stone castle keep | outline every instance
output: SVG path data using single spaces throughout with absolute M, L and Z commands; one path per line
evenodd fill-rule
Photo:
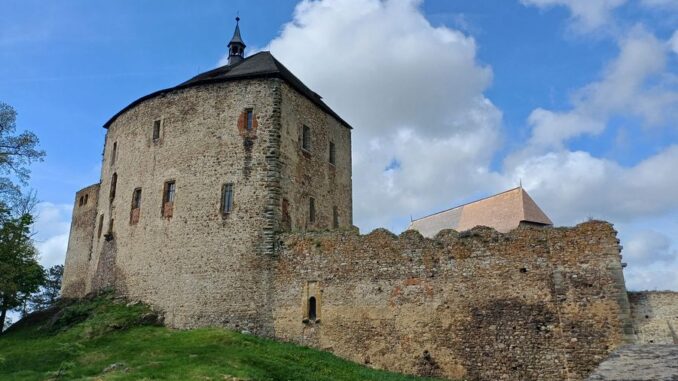
M 351 127 L 267 51 L 244 58 L 245 47 L 238 25 L 229 46 L 229 64 L 134 101 L 107 121 L 101 181 L 76 193 L 62 289 L 64 297 L 77 298 L 106 289 L 148 303 L 164 313 L 166 325 L 178 328 L 220 326 L 316 347 L 363 364 L 405 373 L 477 380 L 582 380 L 613 350 L 626 342 L 673 342 L 672 327 L 678 328 L 678 298 L 672 293 L 627 293 L 622 272 L 621 247 L 611 224 L 594 220 L 571 228 L 552 228 L 551 222 L 521 188 L 496 196 L 483 204 L 470 204 L 413 222 L 412 229 L 397 236 L 381 228 L 361 236 L 352 222 Z M 494 229 L 478 225 L 503 213 L 516 222 Z

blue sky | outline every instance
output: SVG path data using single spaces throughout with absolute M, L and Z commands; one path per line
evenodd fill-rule
M 355 223 L 364 231 L 382 225 L 398 232 L 406 227 L 410 215 L 419 216 L 515 186 L 520 181 L 557 225 L 573 225 L 590 217 L 611 220 L 621 234 L 629 267 L 627 278 L 631 288 L 678 288 L 678 180 L 674 179 L 678 162 L 678 23 L 678 2 L 669 0 L 605 0 L 586 2 L 575 0 L 416 0 L 230 1 L 204 0 L 191 2 L 162 0 L 76 1 L 1 0 L 0 27 L 0 100 L 17 108 L 19 127 L 37 132 L 48 158 L 34 167 L 30 184 L 41 200 L 37 239 L 46 265 L 63 261 L 74 191 L 98 181 L 106 120 L 133 100 L 159 89 L 169 87 L 220 64 L 238 12 L 248 53 L 268 49 L 353 125 Z

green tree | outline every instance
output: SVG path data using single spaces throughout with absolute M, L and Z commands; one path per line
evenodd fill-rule
M 32 295 L 29 301 L 29 310 L 31 311 L 43 310 L 54 305 L 60 296 L 64 265 L 54 265 L 47 270 L 46 274 L 45 283 L 40 288 L 39 292 Z
M 0 205 L 0 327 L 4 327 L 7 311 L 26 305 L 32 293 L 36 292 L 45 282 L 45 272 L 37 259 L 37 251 L 31 239 L 30 228 L 33 221 L 32 216 L 26 213 L 19 217 L 13 217 L 7 208 Z
M 8 191 L 13 192 L 17 190 L 17 185 L 7 177 L 12 176 L 16 178 L 21 184 L 25 184 L 29 178 L 30 172 L 28 165 L 35 161 L 42 161 L 46 153 L 38 148 L 39 139 L 33 132 L 27 131 L 16 134 L 16 112 L 13 107 L 3 102 L 0 102 L 0 176 L 0 191 Z

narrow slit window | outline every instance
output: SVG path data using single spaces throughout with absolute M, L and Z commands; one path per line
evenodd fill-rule
M 329 162 L 330 164 L 335 165 L 336 163 L 336 159 L 335 144 L 332 142 L 330 142 L 329 145 Z
M 302 131 L 302 149 L 306 151 L 310 152 L 311 147 L 310 136 L 310 129 L 308 126 L 304 125 Z
M 163 197 L 162 212 L 162 216 L 169 218 L 173 216 L 173 206 L 175 198 L 176 189 L 176 185 L 175 181 L 169 181 L 165 183 Z
M 88 201 L 88 194 L 85 194 L 84 199 L 84 204 L 87 205 Z
M 102 234 L 104 221 L 104 216 L 102 213 L 99 218 L 99 223 L 97 237 L 100 238 Z
M 131 210 L 130 215 L 130 224 L 134 224 L 138 223 L 140 216 L 140 211 L 142 191 L 141 188 L 136 188 L 133 193 Z
M 79 200 L 79 206 L 83 206 L 84 202 L 84 198 L 82 195 Z
M 333 228 L 337 229 L 339 226 L 339 213 L 338 208 L 337 206 L 333 206 Z
M 110 191 L 109 197 L 111 201 L 113 201 L 115 197 L 116 193 L 117 181 L 117 177 L 118 179 L 117 173 L 113 173 L 111 180 Z
M 160 136 L 161 128 L 161 120 L 155 120 L 153 124 L 153 132 L 152 137 L 154 141 L 155 141 L 159 140 Z
M 233 183 L 228 183 L 223 185 L 222 200 L 222 213 L 225 215 L 231 212 L 233 207 Z
M 113 165 L 115 163 L 117 155 L 117 142 L 114 142 L 113 145 L 111 156 L 111 165 Z
M 316 218 L 315 201 L 315 200 L 312 196 L 309 200 L 309 220 L 311 223 L 315 222 Z
M 249 132 L 250 131 L 253 129 L 253 109 L 249 108 L 251 109 L 246 109 L 246 128 Z
M 316 302 L 316 298 L 312 296 L 308 300 L 308 317 L 310 321 L 315 321 L 317 317 L 317 313 L 316 308 L 317 310 Z

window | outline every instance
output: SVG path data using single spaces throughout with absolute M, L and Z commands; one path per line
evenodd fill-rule
M 222 203 L 221 201 L 222 206 L 221 211 L 222 209 L 222 214 L 226 215 L 232 211 L 233 195 L 233 183 L 224 184 L 222 192 Z
M 113 147 L 111 155 L 111 166 L 115 163 L 117 154 L 117 142 L 114 142 L 113 145 Z
M 173 216 L 173 205 L 175 197 L 176 187 L 175 181 L 167 181 L 164 186 L 163 200 L 162 211 L 162 216 L 169 218 Z
M 253 129 L 253 109 L 249 108 L 251 109 L 246 109 L 246 128 L 249 132 L 250 131 Z
M 140 215 L 140 211 L 142 191 L 140 187 L 134 190 L 132 200 L 132 205 L 130 215 L 130 224 L 134 224 L 138 223 Z
M 99 218 L 99 223 L 97 237 L 100 238 L 102 233 L 104 220 L 104 216 L 102 213 Z
M 329 144 L 329 163 L 335 166 L 336 162 L 335 144 L 332 142 L 331 142 Z
M 311 223 L 315 222 L 316 217 L 315 212 L 315 200 L 312 196 L 309 200 L 309 220 Z
M 153 126 L 153 136 L 152 134 L 153 141 L 155 141 L 159 140 L 160 136 L 161 124 L 161 120 L 155 120 Z
M 302 131 L 302 149 L 306 151 L 310 152 L 311 147 L 310 136 L 310 129 L 308 126 L 304 125 Z
M 339 215 L 338 208 L 337 206 L 333 206 L 333 228 L 336 229 L 339 227 Z
M 115 197 L 116 192 L 117 180 L 117 173 L 115 173 L 112 175 L 110 188 L 110 193 L 109 198 L 110 196 L 110 201 L 113 201 Z
M 310 321 L 315 321 L 317 317 L 316 308 L 316 298 L 312 296 L 308 300 L 308 317 Z
M 79 200 L 79 206 L 83 206 L 84 202 L 84 198 L 82 195 Z
M 88 202 L 88 194 L 85 194 L 84 199 L 84 204 L 86 205 Z

